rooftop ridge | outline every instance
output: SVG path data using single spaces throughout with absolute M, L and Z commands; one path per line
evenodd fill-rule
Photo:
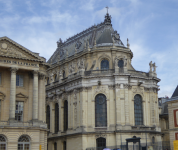
M 94 29 L 94 28 L 98 28 L 106 24 L 103 22 L 102 22 L 96 25 L 95 24 L 90 27 L 75 35 L 67 39 L 64 43 L 64 44 L 68 44 L 69 43 L 77 38 L 78 38 L 82 35 L 85 34 L 90 31 Z

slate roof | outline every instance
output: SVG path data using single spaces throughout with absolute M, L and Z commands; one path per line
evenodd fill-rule
M 177 86 L 172 96 L 173 97 L 174 97 L 178 96 L 178 86 Z
M 48 62 L 53 64 L 59 61 L 59 59 L 62 60 L 66 58 L 68 52 L 68 57 L 73 56 L 77 50 L 77 54 L 78 53 L 82 52 L 86 46 L 88 42 L 86 41 L 89 41 L 89 46 L 91 49 L 94 45 L 96 39 L 96 45 L 99 46 L 110 46 L 113 44 L 113 40 L 114 38 L 115 46 L 118 46 L 125 47 L 120 38 L 120 37 L 116 30 L 115 32 L 114 30 L 111 23 L 111 16 L 109 16 L 108 12 L 105 16 L 105 21 L 97 25 L 93 25 L 93 26 L 79 33 L 68 39 L 64 42 L 60 39 L 59 40 L 57 43 L 58 46 L 56 50 L 49 60 L 48 61 Z

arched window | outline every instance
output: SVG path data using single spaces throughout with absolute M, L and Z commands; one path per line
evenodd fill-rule
M 57 143 L 55 141 L 54 146 L 54 150 L 57 150 Z
M 134 107 L 135 121 L 135 125 L 143 125 L 143 115 L 142 104 L 142 100 L 141 96 L 137 94 L 136 96 L 135 94 L 134 101 Z
M 65 78 L 66 77 L 65 72 L 64 70 L 63 72 L 63 78 Z
M 97 150 L 104 150 L 102 149 L 106 148 L 106 139 L 101 137 L 96 139 Z
M 98 94 L 95 98 L 95 126 L 98 127 L 106 127 L 107 125 L 107 107 L 106 96 L 102 94 Z
M 55 105 L 55 133 L 58 133 L 59 129 L 59 106 L 57 102 Z
M 152 140 L 152 144 L 155 144 L 155 137 L 153 135 Z
M 57 75 L 55 73 L 54 77 L 54 81 L 57 81 Z
M 2 135 L 0 135 L 0 150 L 6 150 L 6 142 L 7 144 L 6 138 Z
M 108 70 L 109 68 L 109 61 L 105 59 L 104 58 L 101 62 L 101 70 Z
M 124 69 L 123 71 L 124 64 L 124 61 L 123 60 L 119 60 L 118 62 L 119 72 L 122 73 L 123 73 Z
M 47 128 L 50 129 L 50 106 L 48 105 L 46 109 L 46 118 Z
M 68 128 L 68 102 L 69 101 L 65 100 L 64 105 L 64 130 L 65 132 Z
M 30 140 L 28 136 L 24 135 L 22 135 L 18 140 L 18 150 L 30 150 Z

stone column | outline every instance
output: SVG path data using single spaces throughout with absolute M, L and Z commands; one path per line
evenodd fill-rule
M 45 107 L 43 105 L 45 102 L 45 98 L 44 97 L 45 93 L 44 88 L 45 88 L 44 81 L 44 74 L 40 73 L 39 74 L 39 85 L 38 98 L 39 98 L 38 105 L 39 105 L 38 110 L 38 118 L 40 121 L 44 121 L 43 118 L 44 111 Z
M 38 120 L 38 72 L 39 71 L 35 70 L 33 72 L 33 108 L 32 119 L 34 120 Z
M 16 103 L 15 105 L 16 101 L 16 71 L 19 69 L 17 68 L 10 68 L 11 73 L 11 77 L 10 90 L 10 108 L 9 112 L 10 110 L 9 115 L 9 120 L 15 120 L 15 107 Z

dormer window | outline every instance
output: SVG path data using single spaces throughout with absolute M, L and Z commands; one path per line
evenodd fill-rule
M 23 86 L 23 75 L 16 75 L 16 86 L 24 87 Z

